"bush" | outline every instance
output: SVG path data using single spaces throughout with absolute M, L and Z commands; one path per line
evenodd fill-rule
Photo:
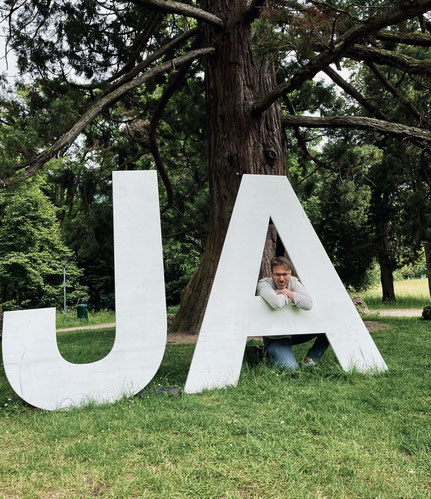
M 431 306 L 425 306 L 422 313 L 422 318 L 425 320 L 431 320 Z

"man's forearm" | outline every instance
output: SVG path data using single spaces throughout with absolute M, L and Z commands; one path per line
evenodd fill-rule
M 271 286 L 266 283 L 259 283 L 258 288 L 258 295 L 262 297 L 272 308 L 277 309 L 287 305 L 288 304 L 288 300 L 285 294 L 277 294 L 275 290 Z
M 279 289 L 275 290 L 276 294 L 278 295 L 283 294 L 289 298 L 292 303 L 295 303 L 293 291 L 290 290 L 286 288 L 282 289 Z

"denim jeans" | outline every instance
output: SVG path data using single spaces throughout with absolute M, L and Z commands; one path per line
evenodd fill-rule
M 323 334 L 311 335 L 302 334 L 300 335 L 293 335 L 290 337 L 285 337 L 274 339 L 266 337 L 263 337 L 264 346 L 273 362 L 277 365 L 295 370 L 299 367 L 292 350 L 292 346 L 310 341 L 311 339 L 316 338 L 314 343 L 306 355 L 315 362 L 319 361 L 327 349 L 329 345 L 326 335 L 322 333 Z

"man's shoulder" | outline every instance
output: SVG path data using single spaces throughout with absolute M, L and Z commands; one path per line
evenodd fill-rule
M 291 290 L 300 282 L 298 278 L 294 276 L 291 276 L 289 280 L 288 287 L 288 289 L 292 289 Z
M 272 278 L 270 277 L 266 277 L 261 279 L 258 281 L 258 286 L 261 285 L 268 285 L 275 289 L 275 285 Z
M 259 283 L 264 283 L 262 282 L 268 283 L 272 285 L 273 283 L 273 279 L 270 277 L 265 277 L 261 279 L 260 278 Z

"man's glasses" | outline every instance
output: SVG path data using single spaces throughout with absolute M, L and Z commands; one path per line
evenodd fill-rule
M 283 277 L 285 278 L 286 277 L 291 273 L 289 272 L 287 273 L 273 273 L 272 275 L 278 278 Z

